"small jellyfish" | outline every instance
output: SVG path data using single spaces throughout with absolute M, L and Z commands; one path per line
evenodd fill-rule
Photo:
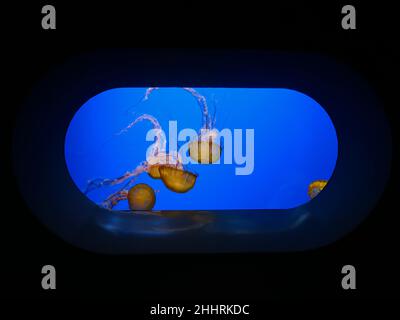
M 161 179 L 168 188 L 176 192 L 186 192 L 193 187 L 197 176 L 189 172 L 183 170 L 182 160 L 180 156 L 177 152 L 165 153 L 166 142 L 160 125 L 157 119 L 152 116 L 144 113 L 128 125 L 125 129 L 121 130 L 118 134 L 119 135 L 127 131 L 138 123 L 144 120 L 150 121 L 156 131 L 156 140 L 152 147 L 147 155 L 147 160 L 142 162 L 133 170 L 113 179 L 107 178 L 99 178 L 89 181 L 85 193 L 86 194 L 99 188 L 118 185 L 125 183 L 122 187 L 107 197 L 100 205 L 104 208 L 111 210 L 121 201 L 127 200 L 131 210 L 150 210 L 154 207 L 155 201 L 155 195 L 153 189 L 149 186 L 145 184 L 139 184 L 129 189 L 140 175 L 146 171 L 153 179 Z M 162 168 L 169 168 L 170 170 L 165 170 L 164 174 L 160 172 Z M 175 174 L 173 170 L 177 170 Z
M 215 114 L 211 117 L 209 113 L 209 109 L 207 103 L 206 98 L 192 88 L 183 87 L 182 89 L 191 94 L 196 100 L 200 108 L 202 115 L 202 125 L 197 140 L 193 141 L 189 144 L 189 156 L 195 161 L 202 164 L 209 164 L 217 162 L 220 158 L 221 152 L 221 147 L 218 141 L 218 130 L 214 129 L 216 120 Z M 151 93 L 160 88 L 156 87 L 152 87 L 147 89 L 142 101 L 148 100 Z
M 129 208 L 136 211 L 140 210 L 144 210 L 148 211 L 153 209 L 156 199 L 154 190 L 148 185 L 143 183 L 140 183 L 131 188 L 128 192 L 127 197 Z
M 206 134 L 202 134 L 197 141 L 192 141 L 189 145 L 189 156 L 195 161 L 201 164 L 211 164 L 216 162 L 220 159 L 221 151 L 221 146 L 215 142 L 215 138 L 212 137 L 213 133 L 211 131 Z
M 172 191 L 179 193 L 185 193 L 193 188 L 197 178 L 197 175 L 188 171 L 180 169 L 175 167 L 169 166 L 159 166 L 159 170 L 161 178 L 166 187 Z
M 161 179 L 160 168 L 161 167 L 179 167 L 175 165 L 163 164 L 157 163 L 159 164 L 156 164 L 149 166 L 148 171 L 148 175 L 154 179 Z
M 329 180 L 315 180 L 317 181 L 313 181 L 308 187 L 308 196 L 312 199 L 316 197 L 324 188 L 327 185 L 328 181 Z

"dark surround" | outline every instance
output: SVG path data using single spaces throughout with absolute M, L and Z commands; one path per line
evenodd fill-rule
M 255 7 L 239 8 L 216 8 L 207 11 L 205 4 L 184 14 L 171 8 L 138 8 L 123 10 L 102 6 L 92 15 L 93 6 L 79 8 L 55 3 L 58 11 L 57 32 L 44 34 L 40 27 L 40 5 L 24 5 L 23 12 L 18 8 L 6 8 L 5 12 L 21 12 L 21 22 L 17 24 L 7 19 L 5 40 L 8 45 L 5 60 L 8 67 L 3 76 L 6 80 L 3 99 L 7 106 L 3 111 L 5 122 L 2 130 L 5 144 L 2 165 L 4 169 L 5 205 L 12 205 L 3 216 L 3 223 L 6 230 L 3 234 L 5 264 L 3 274 L 7 276 L 2 287 L 3 295 L 17 297 L 117 297 L 153 302 L 171 300 L 198 302 L 207 299 L 244 299 L 257 300 L 271 298 L 345 298 L 394 296 L 399 278 L 398 274 L 399 266 L 394 256 L 398 250 L 396 234 L 398 228 L 395 201 L 398 188 L 394 179 L 399 166 L 392 167 L 391 179 L 377 206 L 364 222 L 343 239 L 327 247 L 303 253 L 265 254 L 184 255 L 127 256 L 114 257 L 92 254 L 70 246 L 48 231 L 29 211 L 19 194 L 12 169 L 11 152 L 11 139 L 17 113 L 34 85 L 49 71 L 72 56 L 98 48 L 117 47 L 190 47 L 194 52 L 203 53 L 197 47 L 287 51 L 325 54 L 351 67 L 368 81 L 383 102 L 394 139 L 398 130 L 397 96 L 396 71 L 399 55 L 394 46 L 396 31 L 390 8 L 379 13 L 374 6 L 368 7 L 364 5 L 357 8 L 359 29 L 352 33 L 341 30 L 339 24 L 341 4 L 325 4 L 272 5 L 268 12 Z M 359 289 L 355 292 L 344 292 L 340 287 L 340 267 L 349 263 L 358 266 Z M 43 292 L 40 288 L 40 267 L 48 262 L 56 266 L 59 278 L 56 292 Z M 393 164 L 399 163 L 398 150 L 394 149 Z M 170 20 L 183 21 L 175 27 Z M 393 140 L 393 147 L 400 145 L 398 140 Z
M 16 124 L 14 146 L 15 173 L 23 197 L 34 214 L 53 231 L 68 242 L 88 250 L 103 253 L 208 253 L 241 252 L 295 251 L 319 247 L 337 240 L 357 226 L 373 209 L 382 193 L 388 180 L 391 162 L 391 137 L 383 109 L 372 88 L 355 73 L 331 59 L 318 55 L 225 50 L 202 50 L 200 54 L 193 50 L 110 49 L 86 54 L 72 59 L 49 73 L 34 89 L 21 111 Z M 112 214 L 94 205 L 77 189 L 68 173 L 64 157 L 64 140 L 69 123 L 80 106 L 92 96 L 111 88 L 149 86 L 152 81 L 161 86 L 289 88 L 303 92 L 323 105 L 335 127 L 339 145 L 336 166 L 328 186 L 318 198 L 294 209 L 284 210 L 232 211 L 209 211 L 202 215 L 194 215 L 194 225 L 196 219 L 204 220 L 200 229 L 149 236 L 149 231 L 155 228 L 175 229 L 179 224 L 178 212 L 170 219 L 154 216 L 149 218 L 143 215 Z M 181 212 L 181 220 L 187 220 L 188 212 Z M 352 182 L 357 180 L 357 188 Z

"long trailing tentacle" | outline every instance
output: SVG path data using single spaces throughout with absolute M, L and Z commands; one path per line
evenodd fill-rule
M 102 179 L 100 178 L 89 181 L 87 187 L 85 191 L 85 195 L 86 194 L 96 189 L 107 186 L 112 186 L 117 185 L 131 178 L 135 178 L 141 174 L 142 173 L 147 171 L 148 167 L 147 162 L 143 162 L 137 166 L 134 170 L 130 171 L 128 171 L 123 175 L 114 179 Z
M 128 112 L 133 108 L 140 104 L 141 103 L 149 99 L 149 95 L 154 91 L 159 89 L 159 87 L 151 87 L 147 89 L 144 96 L 136 103 L 128 108 L 126 111 L 127 112 Z
M 159 89 L 159 87 L 149 87 L 146 91 L 144 96 L 142 100 L 143 101 L 145 101 L 149 99 L 150 94 L 154 91 Z
M 128 199 L 127 198 L 128 194 L 128 190 L 127 190 L 123 189 L 125 190 L 120 190 L 116 192 L 111 195 L 105 200 L 101 203 L 101 206 L 106 209 L 110 210 L 114 209 L 112 208 L 117 205 L 120 201 Z
M 148 114 L 143 114 L 137 118 L 126 127 L 119 132 L 118 135 L 122 134 L 122 133 L 126 132 L 136 124 L 141 121 L 146 120 L 150 121 L 153 125 L 153 128 L 156 129 L 161 129 L 161 126 L 156 118 Z
M 127 199 L 128 191 L 131 186 L 136 180 L 138 176 L 138 175 L 131 177 L 131 179 L 121 188 L 106 198 L 101 204 L 101 206 L 107 209 L 111 209 L 121 201 Z
M 202 115 L 202 128 L 205 129 L 211 129 L 212 127 L 212 119 L 210 118 L 209 113 L 207 102 L 205 97 L 192 88 L 187 87 L 183 87 L 182 89 L 188 92 L 196 99 L 201 111 Z M 146 92 L 142 101 L 144 101 L 148 100 L 151 93 L 156 90 L 160 88 L 158 87 L 151 87 L 146 90 Z
M 217 103 L 214 96 L 212 99 L 213 106 L 214 108 L 214 112 L 212 118 L 210 118 L 210 129 L 214 128 L 216 123 L 217 106 Z
M 200 107 L 202 114 L 202 128 L 206 129 L 210 129 L 210 124 L 211 126 L 210 120 L 207 103 L 206 98 L 192 88 L 184 87 L 182 89 L 190 93 L 197 101 Z
M 156 134 L 155 141 L 153 149 L 151 153 L 154 157 L 155 156 L 160 152 L 165 150 L 166 148 L 166 141 L 160 124 L 157 119 L 153 116 L 148 114 L 143 114 L 137 118 L 126 127 L 119 132 L 118 135 L 122 134 L 126 132 L 135 125 L 140 122 L 144 120 L 150 121 L 153 126 L 153 129 L 156 130 Z

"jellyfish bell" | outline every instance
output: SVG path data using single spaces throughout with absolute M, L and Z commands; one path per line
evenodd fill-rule
M 188 171 L 175 167 L 167 165 L 163 165 L 159 167 L 160 176 L 162 180 L 166 187 L 172 191 L 179 193 L 184 193 L 190 190 L 194 187 L 197 177 L 197 175 Z
M 164 152 L 159 152 L 156 156 L 152 156 L 148 157 L 147 164 L 148 162 L 148 167 L 147 171 L 150 177 L 154 178 L 155 179 L 161 179 L 161 175 L 159 169 L 162 166 L 166 166 L 175 167 L 179 169 L 183 169 L 182 160 L 179 154 L 174 152 L 175 153 L 170 153 L 168 154 Z
M 149 166 L 148 170 L 148 174 L 151 178 L 156 179 L 161 179 L 160 173 L 159 170 L 160 164 L 157 164 Z
M 148 185 L 143 183 L 140 183 L 131 188 L 128 192 L 127 196 L 129 207 L 132 210 L 139 211 L 144 210 L 149 211 L 154 207 L 156 199 L 154 190 Z
M 183 87 L 182 89 L 192 95 L 196 100 L 200 108 L 202 117 L 202 124 L 199 138 L 195 141 L 189 142 L 189 156 L 194 161 L 201 164 L 210 164 L 219 161 L 221 154 L 221 147 L 217 139 L 219 132 L 215 129 L 216 115 L 214 110 L 214 116 L 210 115 L 209 109 L 206 98 L 194 89 L 193 88 Z M 152 87 L 147 89 L 143 99 L 143 101 L 148 100 L 151 93 L 160 88 L 156 87 Z M 156 168 L 154 168 L 155 172 Z
M 221 145 L 217 142 L 218 134 L 217 130 L 213 129 L 214 130 L 201 130 L 201 134 L 197 140 L 193 141 L 189 144 L 189 155 L 191 159 L 201 164 L 210 164 L 215 163 L 220 160 L 221 152 Z
M 171 167 L 181 169 L 183 168 L 182 165 L 163 164 L 155 164 L 148 167 L 148 174 L 151 178 L 156 179 L 161 179 L 161 175 L 160 170 L 161 167 Z
M 308 196 L 312 199 L 316 197 L 324 188 L 327 185 L 328 181 L 329 180 L 315 180 L 317 181 L 313 181 L 308 187 Z
M 220 159 L 221 149 L 220 145 L 214 142 L 210 141 L 198 140 L 199 141 L 194 141 L 189 144 L 189 155 L 191 159 L 201 164 L 209 164 L 216 163 Z

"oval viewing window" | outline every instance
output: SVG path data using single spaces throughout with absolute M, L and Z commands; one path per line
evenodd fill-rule
M 324 188 L 331 176 L 336 164 L 338 144 L 335 128 L 323 107 L 310 97 L 297 91 L 287 89 L 251 88 L 119 88 L 105 91 L 93 97 L 78 110 L 70 122 L 65 141 L 65 158 L 70 175 L 78 188 L 93 202 L 108 209 L 119 210 L 200 210 L 285 209 L 297 207 L 311 200 Z

